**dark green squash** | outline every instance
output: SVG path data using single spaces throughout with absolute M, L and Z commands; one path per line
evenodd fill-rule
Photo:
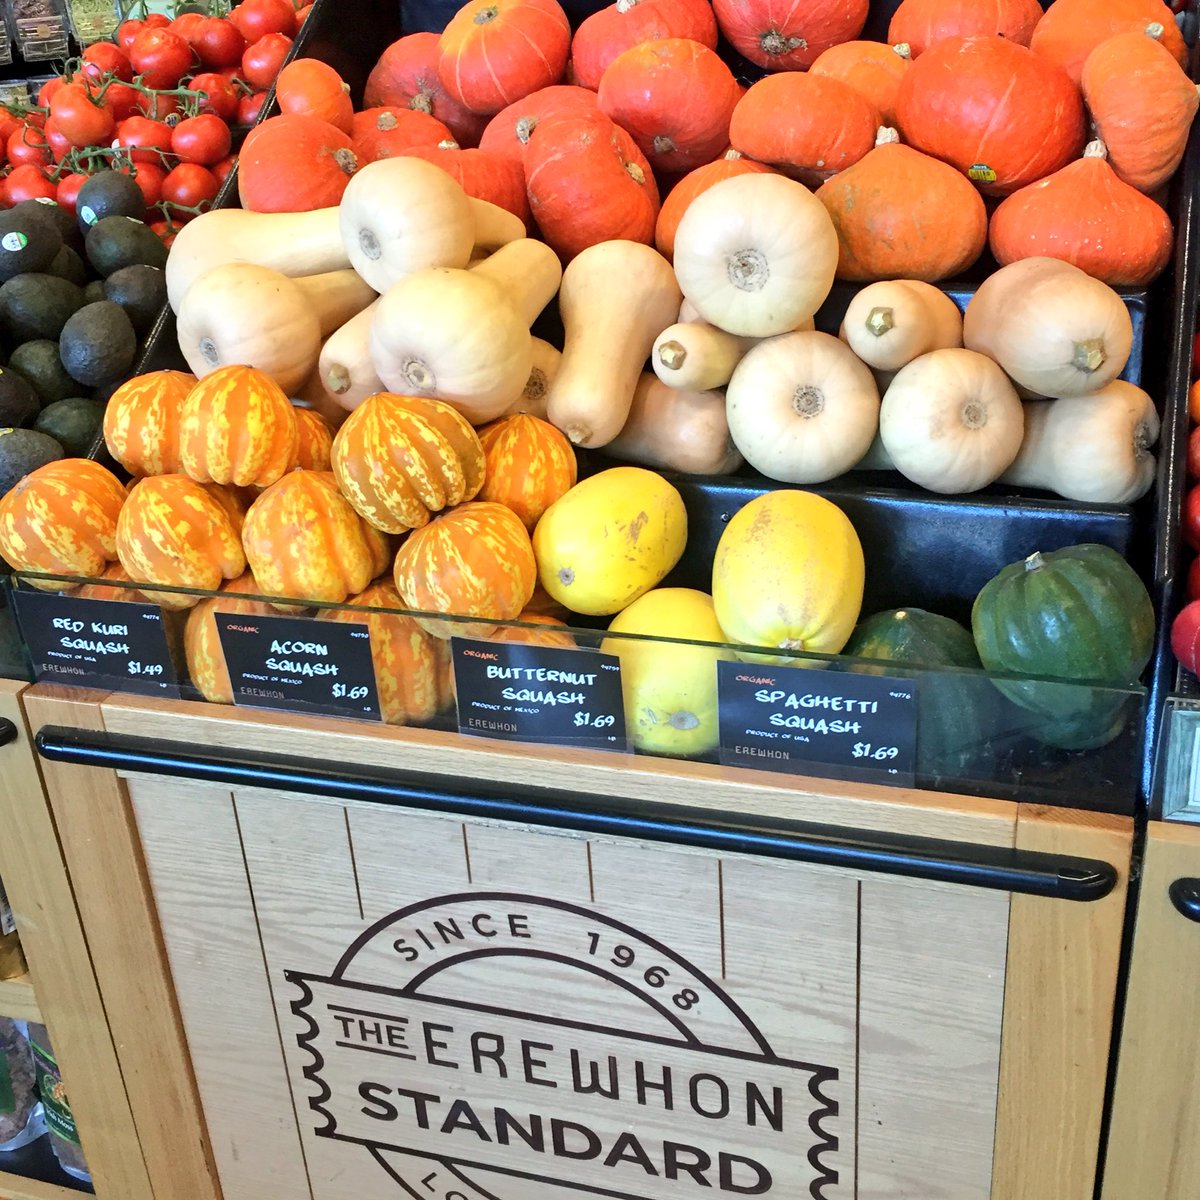
M 880 612 L 860 622 L 841 653 L 845 655 L 928 669 L 927 673 L 855 666 L 856 671 L 911 676 L 916 679 L 918 714 L 916 766 L 919 774 L 947 776 L 978 774 L 986 758 L 990 739 L 995 730 L 999 699 L 986 676 L 980 672 L 981 664 L 970 632 L 954 620 L 915 607 Z
M 1072 750 L 1097 748 L 1119 736 L 1128 717 L 1129 698 L 1111 690 L 1135 686 L 1153 654 L 1155 621 L 1152 600 L 1138 575 L 1115 550 L 1102 545 L 1087 544 L 1035 555 L 1006 567 L 981 590 L 973 606 L 972 625 L 979 657 L 988 671 L 1038 677 L 1026 680 L 995 680 L 995 685 L 1018 706 L 1039 718 L 1029 732 L 1046 744 Z

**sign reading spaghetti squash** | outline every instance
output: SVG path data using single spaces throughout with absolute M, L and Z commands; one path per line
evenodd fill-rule
M 314 1135 L 364 1145 L 408 1195 L 451 1200 L 525 1200 L 533 1183 L 589 1195 L 657 1200 L 692 1197 L 770 1196 L 778 1200 L 822 1199 L 839 1174 L 824 1160 L 836 1153 L 838 1105 L 825 1090 L 839 1078 L 836 1068 L 779 1058 L 747 1015 L 709 978 L 660 943 L 586 908 L 537 897 L 492 892 L 440 897 L 391 915 L 363 934 L 329 978 L 290 971 L 297 1043 L 304 1054 Z M 631 991 L 644 1001 L 654 1033 L 605 1025 L 603 997 L 589 1019 L 548 1002 L 561 967 L 579 968 L 624 1001 Z M 465 998 L 454 966 L 478 980 L 481 960 L 514 962 L 524 975 L 546 975 L 546 1013 L 507 1007 L 502 972 L 476 998 Z

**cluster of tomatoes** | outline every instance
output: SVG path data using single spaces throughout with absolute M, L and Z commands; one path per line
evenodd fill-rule
M 1191 559 L 1186 577 L 1185 592 L 1186 605 L 1176 617 L 1172 626 L 1172 648 L 1178 661 L 1195 674 L 1200 674 L 1200 332 L 1197 332 L 1193 346 L 1192 367 L 1193 380 L 1189 393 L 1188 408 L 1191 426 L 1187 449 L 1187 470 L 1191 485 L 1184 501 L 1182 528 L 1184 540 L 1196 556 Z
M 187 11 L 171 19 L 159 14 L 123 21 L 114 40 L 91 44 L 64 74 L 43 84 L 33 108 L 20 113 L 0 107 L 0 204 L 10 207 L 28 199 L 50 198 L 74 212 L 79 189 L 96 170 L 115 169 L 130 174 L 142 190 L 154 229 L 167 240 L 191 217 L 209 207 L 234 164 L 232 127 L 252 125 L 311 7 L 305 0 L 243 0 L 225 18 Z

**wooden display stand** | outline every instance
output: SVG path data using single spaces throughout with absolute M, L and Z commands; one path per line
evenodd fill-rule
M 707 1194 L 838 1200 L 944 1196 L 959 1200 L 1090 1200 L 1093 1191 L 1132 834 L 1130 820 L 1064 810 L 592 752 L 522 747 L 437 733 L 35 687 L 25 708 L 51 759 L 42 766 L 125 1074 L 131 1113 L 156 1180 L 176 1156 L 174 1184 L 155 1188 L 161 1198 L 215 1197 L 200 1114 L 190 1124 L 186 1038 L 223 1200 L 547 1200 L 588 1194 L 665 1200 Z M 127 752 L 138 744 L 219 762 L 205 781 Z M 70 741 L 127 753 L 121 773 L 94 756 L 61 752 Z M 1076 900 L 1035 893 L 1069 878 L 1091 881 Z M 497 796 L 538 806 L 495 817 Z M 159 959 L 159 929 L 179 1008 Z M 1014 885 L 976 886 L 992 870 Z

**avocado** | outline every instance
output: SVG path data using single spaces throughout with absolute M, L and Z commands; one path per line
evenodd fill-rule
M 82 249 L 83 241 L 74 214 L 56 201 L 47 197 L 37 197 L 21 202 L 13 207 L 12 212 L 18 213 L 27 211 L 49 221 L 57 227 L 65 243 L 78 251 Z
M 144 223 L 131 217 L 113 216 L 103 218 L 88 232 L 85 243 L 87 256 L 93 268 L 101 275 L 106 277 L 124 267 L 138 264 L 165 267 L 168 251 L 160 238 Z
M 41 405 L 38 395 L 24 377 L 14 370 L 0 370 L 0 427 L 20 427 L 30 424 L 37 415 Z
M 90 304 L 107 298 L 104 284 L 105 280 L 92 280 L 85 286 L 84 291 L 85 303 Z
M 19 275 L 0 286 L 0 321 L 8 334 L 19 341 L 57 338 L 69 317 L 84 305 L 83 289 L 66 280 L 53 275 L 34 273 Z
M 68 457 L 85 457 L 94 442 L 103 422 L 105 402 L 76 397 L 58 401 L 44 408 L 33 425 L 34 429 L 51 437 L 60 443 Z
M 17 372 L 27 380 L 44 404 L 76 396 L 79 390 L 78 384 L 68 375 L 61 362 L 58 343 L 47 339 L 28 341 L 17 347 L 10 356 L 9 370 Z
M 22 212 L 15 209 L 0 213 L 0 283 L 27 272 L 41 272 L 48 268 L 63 245 L 62 235 L 54 221 L 26 207 Z
M 146 212 L 145 197 L 140 187 L 131 176 L 120 171 L 110 170 L 95 173 L 82 186 L 78 194 L 76 208 L 79 229 L 85 234 L 100 221 L 109 216 L 123 216 L 142 219 Z
M 83 289 L 88 282 L 88 273 L 84 263 L 77 252 L 65 243 L 59 251 L 55 258 L 46 269 L 46 273 L 66 280 Z
M 143 334 L 151 328 L 167 301 L 167 290 L 164 270 L 140 263 L 120 269 L 111 274 L 103 284 L 106 298 L 120 305 L 130 318 L 136 332 Z
M 122 378 L 133 364 L 137 350 L 137 337 L 129 318 L 121 307 L 111 301 L 106 300 L 84 306 L 68 320 L 62 331 L 59 343 L 60 358 L 69 375 L 80 383 L 89 386 L 100 386 Z
M 23 429 L 0 429 L 0 498 L 4 495 L 23 477 L 40 467 L 63 458 L 64 452 L 60 444 L 50 436 L 36 431 Z

